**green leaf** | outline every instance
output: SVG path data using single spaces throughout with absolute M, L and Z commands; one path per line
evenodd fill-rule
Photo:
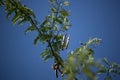
M 42 37 L 40 39 L 41 43 L 45 44 L 44 43 L 48 40 L 49 40 L 50 36 L 46 34 L 43 34 L 39 37 Z
M 58 42 L 59 41 L 63 39 L 63 35 L 57 35 L 59 36 L 55 36 L 55 38 Z M 61 45 L 61 42 L 60 43 Z
M 42 27 L 48 23 L 49 22 L 47 18 L 46 18 L 41 25 L 41 27 Z
M 59 12 L 64 16 L 69 16 L 69 13 L 65 10 L 64 9 L 61 11 Z
M 34 18 L 36 17 L 34 13 L 31 9 L 29 9 L 30 11 L 31 16 Z
M 69 28 L 69 26 L 65 26 L 64 25 L 63 30 L 68 30 Z
M 33 26 L 28 27 L 25 31 L 25 34 L 29 32 L 31 32 L 37 29 Z
M 44 59 L 45 63 L 46 62 L 53 57 L 50 53 L 50 52 L 49 48 L 46 48 L 46 50 L 40 54 L 40 57 Z
M 51 15 L 51 19 L 54 20 L 55 16 L 53 12 Z
M 62 20 L 59 19 L 54 17 L 53 20 L 61 24 L 62 24 Z
M 45 56 L 44 61 L 46 62 L 53 57 L 53 56 L 49 54 L 50 55 Z
M 12 23 L 15 24 L 16 24 L 19 19 L 21 19 L 21 15 L 17 13 L 17 15 L 16 13 L 12 19 Z
M 111 65 L 112 68 L 115 68 L 118 69 L 116 68 L 120 69 L 120 65 L 114 62 L 112 62 Z
M 94 54 L 94 51 L 92 49 L 88 48 L 87 49 L 89 53 L 87 54 L 92 55 Z
M 86 42 L 86 46 L 84 47 L 88 47 L 92 45 L 93 44 L 99 44 L 101 41 L 101 39 L 95 38 L 91 38 L 93 39 L 89 38 L 88 42 Z
M 13 9 L 10 10 L 6 12 L 8 12 L 6 18 L 7 16 L 7 20 L 15 10 Z
M 54 12 L 58 11 L 54 8 L 52 8 L 52 11 Z
M 108 58 L 103 58 L 103 60 L 108 66 L 109 64 L 109 63 L 107 59 Z
M 39 34 L 34 40 L 34 45 L 36 45 L 38 41 L 39 40 L 40 40 Z
M 105 69 L 101 69 L 97 71 L 97 75 L 98 74 L 106 73 L 108 71 Z
M 35 18 L 34 12 L 30 9 L 22 5 L 22 10 L 25 14 L 26 13 L 27 16 L 31 16 L 31 17 Z
M 18 21 L 18 25 L 20 25 L 28 21 L 27 19 L 23 18 L 22 18 Z
M 40 57 L 44 58 L 44 57 L 50 53 L 50 51 L 47 47 L 46 50 L 40 54 Z
M 57 31 L 58 31 L 58 26 L 56 25 L 51 29 Z
M 51 27 L 47 26 L 45 27 L 45 31 L 51 30 Z

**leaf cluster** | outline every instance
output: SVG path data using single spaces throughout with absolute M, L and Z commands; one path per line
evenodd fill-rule
M 24 5 L 21 4 L 19 0 L 4 0 L 5 8 L 6 13 L 7 11 L 7 16 L 5 17 L 9 18 L 13 13 L 12 22 L 14 24 L 16 24 L 18 21 L 18 25 L 22 23 L 26 22 L 30 20 L 30 16 L 34 18 L 35 18 L 35 16 L 32 10 L 28 8 Z
M 87 43 L 86 41 L 86 45 L 83 45 L 78 48 L 74 51 L 70 52 L 70 53 L 66 61 L 65 62 L 65 72 L 67 76 L 68 74 L 67 79 L 67 80 L 72 79 L 72 80 L 76 78 L 77 80 L 77 76 L 75 75 L 80 74 L 85 74 L 88 79 L 91 80 L 95 79 L 96 77 L 96 73 L 90 68 L 92 67 L 97 68 L 101 68 L 102 65 L 101 65 L 94 60 L 94 52 L 89 46 L 93 44 L 93 43 L 97 43 L 95 42 L 101 39 L 94 38 L 92 39 L 90 39 Z

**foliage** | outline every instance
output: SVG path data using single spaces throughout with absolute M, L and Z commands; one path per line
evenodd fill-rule
M 45 62 L 52 58 L 54 59 L 54 63 L 52 67 L 55 70 L 56 74 L 56 79 L 58 76 L 58 72 L 60 72 L 63 77 L 64 80 L 76 80 L 80 78 L 77 76 L 82 74 L 85 75 L 88 80 L 97 80 L 97 76 L 100 74 L 106 74 L 105 80 L 112 80 L 112 79 L 116 74 L 120 74 L 120 65 L 117 65 L 119 64 L 113 62 L 109 62 L 106 58 L 102 58 L 104 59 L 100 61 L 102 62 L 96 61 L 94 59 L 94 51 L 91 46 L 91 45 L 95 45 L 100 43 L 101 41 L 101 39 L 95 38 L 90 39 L 85 43 L 84 43 L 74 51 L 69 52 L 68 56 L 64 61 L 61 57 L 60 54 L 61 50 L 64 50 L 68 48 L 70 38 L 68 34 L 66 32 L 69 28 L 71 26 L 68 16 L 69 18 L 70 14 L 66 9 L 67 6 L 69 6 L 69 2 L 65 0 L 64 1 L 60 0 L 49 0 L 51 7 L 50 7 L 51 9 L 50 14 L 46 16 L 44 21 L 43 21 L 41 25 L 38 25 L 35 14 L 34 13 L 31 9 L 27 8 L 24 4 L 23 6 L 19 0 L 0 0 L 0 6 L 4 6 L 5 10 L 7 14 L 6 16 L 7 18 L 12 17 L 12 20 L 11 20 L 13 24 L 17 24 L 19 25 L 28 22 L 30 23 L 30 25 L 25 31 L 25 33 L 36 31 L 38 32 L 38 34 L 34 40 L 34 45 L 36 45 L 39 40 L 42 44 L 47 43 L 46 49 L 40 54 L 41 58 L 43 58 Z

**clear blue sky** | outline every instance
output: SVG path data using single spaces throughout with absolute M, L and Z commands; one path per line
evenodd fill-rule
M 97 37 L 102 39 L 102 43 L 94 49 L 95 51 L 95 59 L 100 58 L 107 57 L 110 61 L 114 61 L 120 64 L 120 0 L 72 0 L 70 1 L 70 5 L 69 9 L 71 10 L 71 15 L 69 18 L 71 22 L 72 26 L 69 30 L 68 33 L 69 33 L 71 38 L 70 41 L 69 49 L 68 50 L 73 50 L 78 47 L 80 46 L 80 41 L 84 41 L 83 42 L 87 41 L 89 37 Z M 24 36 L 24 30 L 28 27 L 27 23 L 26 25 L 22 25 L 18 28 L 17 25 L 12 25 L 10 20 L 7 20 L 5 16 L 7 15 L 4 11 L 3 7 L 1 7 L 0 10 L 0 80 L 56 80 L 54 74 L 54 73 L 51 67 L 53 61 L 51 60 L 46 63 L 44 63 L 42 59 L 40 57 L 40 53 L 44 50 L 44 46 L 39 43 L 37 44 L 39 45 L 35 46 L 33 44 L 34 37 L 38 34 L 35 32 L 27 34 L 29 35 Z M 42 21 L 47 14 L 48 14 L 49 6 L 48 0 L 21 0 L 24 4 L 31 8 L 35 13 L 38 20 Z M 67 50 L 65 54 L 61 54 L 61 55 L 66 58 Z

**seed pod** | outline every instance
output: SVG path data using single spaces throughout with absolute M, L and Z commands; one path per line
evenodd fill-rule
M 65 47 L 67 50 L 69 42 L 70 38 L 69 35 L 66 40 L 66 43 Z
M 63 50 L 64 50 L 64 46 L 66 37 L 66 33 L 63 37 L 61 45 L 62 49 Z

